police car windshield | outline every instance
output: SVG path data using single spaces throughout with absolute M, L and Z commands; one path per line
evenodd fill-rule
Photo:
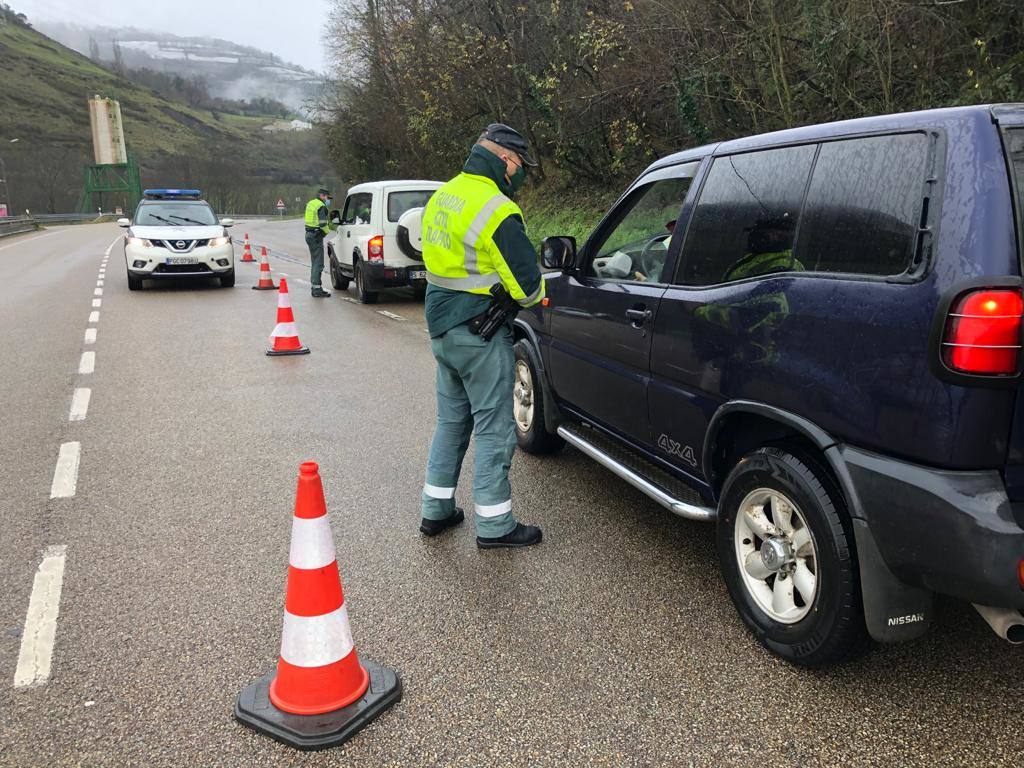
M 217 225 L 218 221 L 216 216 L 208 204 L 203 201 L 147 201 L 139 205 L 134 222 L 134 226 L 164 226 L 168 225 L 183 226 L 193 226 L 200 225 L 204 226 Z

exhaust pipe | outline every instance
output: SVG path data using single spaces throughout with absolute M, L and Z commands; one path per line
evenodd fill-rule
M 973 604 L 978 612 L 998 636 L 1015 645 L 1024 643 L 1024 615 L 1017 609 L 994 607 Z

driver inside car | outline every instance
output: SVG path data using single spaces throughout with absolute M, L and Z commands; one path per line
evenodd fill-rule
M 645 282 L 653 276 L 657 282 L 660 278 L 661 274 L 674 231 L 676 220 L 667 221 L 665 226 L 668 231 L 667 235 L 657 235 L 643 250 L 634 271 L 634 276 L 637 281 Z

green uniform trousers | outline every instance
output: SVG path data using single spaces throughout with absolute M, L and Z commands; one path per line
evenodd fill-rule
M 313 289 L 321 287 L 322 281 L 322 274 L 324 266 L 324 249 L 323 242 L 324 238 L 316 233 L 307 232 L 305 236 L 306 242 L 310 253 L 311 263 L 311 271 L 310 282 Z
M 514 356 L 512 332 L 506 327 L 500 330 L 489 342 L 471 333 L 466 325 L 458 325 L 430 342 L 436 362 L 437 422 L 431 446 L 422 498 L 422 517 L 438 521 L 449 517 L 455 510 L 454 494 L 471 434 L 475 435 L 474 499 L 477 535 L 485 538 L 500 537 L 514 530 L 517 523 L 511 512 L 511 496 L 508 474 L 516 442 L 513 411 Z

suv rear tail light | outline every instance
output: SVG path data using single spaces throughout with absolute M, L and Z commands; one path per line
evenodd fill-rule
M 1020 289 L 981 289 L 965 293 L 955 301 L 948 316 L 943 341 L 943 361 L 950 370 L 978 375 L 1011 375 L 1017 373 L 1021 346 L 1021 332 L 1024 303 Z
M 373 262 L 382 262 L 384 258 L 383 251 L 383 236 L 375 236 L 370 239 L 368 245 L 368 261 Z

